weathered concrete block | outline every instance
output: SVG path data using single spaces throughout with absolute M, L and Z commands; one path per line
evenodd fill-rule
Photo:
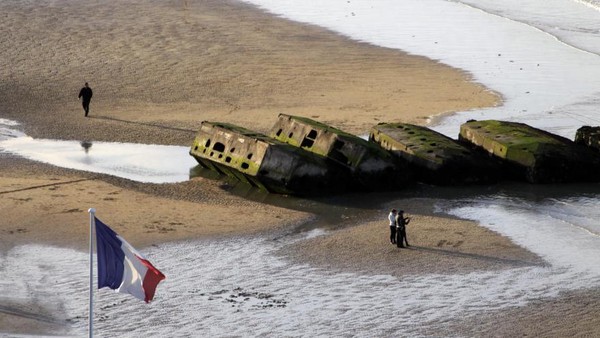
M 269 133 L 270 137 L 313 153 L 326 157 L 347 168 L 353 174 L 353 179 L 350 183 L 367 190 L 373 190 L 392 189 L 402 187 L 411 182 L 413 176 L 405 161 L 396 159 L 383 149 L 361 138 L 317 121 L 303 117 L 280 114 L 278 120 Z
M 346 190 L 345 180 L 348 176 L 340 168 L 333 166 L 324 159 L 298 148 L 280 142 L 258 133 L 234 125 L 222 123 L 203 122 L 189 152 L 203 167 L 214 170 L 228 176 L 233 177 L 267 191 L 286 194 L 304 195 Z
M 371 129 L 369 141 L 376 143 L 397 156 L 406 160 L 414 166 L 417 174 L 417 179 L 424 182 L 441 185 L 464 184 L 491 182 L 499 180 L 501 175 L 499 165 L 489 158 L 472 149 L 463 146 L 459 142 L 428 128 L 411 124 L 401 123 L 380 123 Z
M 600 127 L 583 126 L 577 130 L 575 138 L 575 143 L 587 146 L 595 149 L 600 151 Z
M 570 182 L 583 181 L 600 181 L 600 163 L 598 155 L 593 153 L 590 149 L 579 145 L 563 137 L 520 123 L 501 121 L 489 120 L 487 121 L 470 121 L 462 125 L 460 129 L 460 139 L 482 148 L 491 154 L 511 164 L 521 177 L 532 183 Z

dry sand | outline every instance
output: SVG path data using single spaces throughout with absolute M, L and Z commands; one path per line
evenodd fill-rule
M 465 109 L 494 105 L 499 98 L 481 86 L 468 82 L 468 75 L 425 58 L 354 42 L 328 31 L 275 18 L 251 7 L 232 1 L 95 1 L 66 1 L 4 2 L 0 5 L 0 111 L 4 117 L 24 122 L 27 134 L 37 137 L 167 143 L 188 145 L 202 120 L 232 122 L 264 132 L 270 128 L 280 112 L 311 117 L 353 133 L 366 133 L 371 126 L 381 121 L 424 122 L 428 116 Z M 94 90 L 90 118 L 85 119 L 76 95 L 86 80 Z
M 202 120 L 230 122 L 262 132 L 267 131 L 280 113 L 306 116 L 358 134 L 366 134 L 371 126 L 379 122 L 410 122 L 423 124 L 433 115 L 498 104 L 499 96 L 470 81 L 469 75 L 425 58 L 359 43 L 325 30 L 272 17 L 252 7 L 232 1 L 157 1 L 145 0 L 107 1 L 7 1 L 0 1 L 0 117 L 21 121 L 23 130 L 32 137 L 45 138 L 189 145 Z M 313 215 L 249 201 L 231 195 L 216 181 L 201 179 L 175 184 L 142 184 L 118 178 L 58 168 L 0 153 L 0 250 L 32 242 L 84 249 L 87 245 L 88 206 L 103 211 L 98 215 L 138 248 L 160 242 L 199 237 L 274 231 L 308 220 Z M 541 263 L 538 258 L 507 240 L 470 222 L 432 215 L 427 209 L 416 212 L 408 236 L 415 248 L 401 251 L 387 243 L 387 228 L 380 220 L 358 224 L 353 228 L 297 244 L 286 255 L 332 268 L 377 272 L 394 265 L 392 274 L 467 271 Z M 30 304 L 2 304 L 0 311 L 0 332 L 56 332 L 55 324 L 41 316 L 27 316 L 35 311 Z M 85 118 L 76 94 L 86 80 L 94 90 L 89 118 Z M 516 322 L 524 331 L 528 332 L 528 322 Z M 353 255 L 352 264 L 344 255 Z

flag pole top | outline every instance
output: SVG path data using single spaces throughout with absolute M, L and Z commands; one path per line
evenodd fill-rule
M 95 208 L 89 208 L 88 211 L 89 213 L 93 213 L 92 214 L 96 212 Z

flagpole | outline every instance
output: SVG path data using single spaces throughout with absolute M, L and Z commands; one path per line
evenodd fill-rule
M 89 296 L 89 321 L 88 334 L 89 338 L 93 338 L 93 237 L 95 221 L 95 209 L 91 207 L 88 211 L 90 215 L 90 226 L 89 247 L 90 263 Z

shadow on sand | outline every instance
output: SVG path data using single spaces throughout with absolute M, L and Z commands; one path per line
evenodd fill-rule
M 500 264 L 507 265 L 514 267 L 541 266 L 548 266 L 540 258 L 540 261 L 528 261 L 512 259 L 507 259 L 491 256 L 469 253 L 460 252 L 447 250 L 428 247 L 416 246 L 410 246 L 405 249 L 427 252 L 435 254 L 443 255 L 447 256 L 464 258 Z

